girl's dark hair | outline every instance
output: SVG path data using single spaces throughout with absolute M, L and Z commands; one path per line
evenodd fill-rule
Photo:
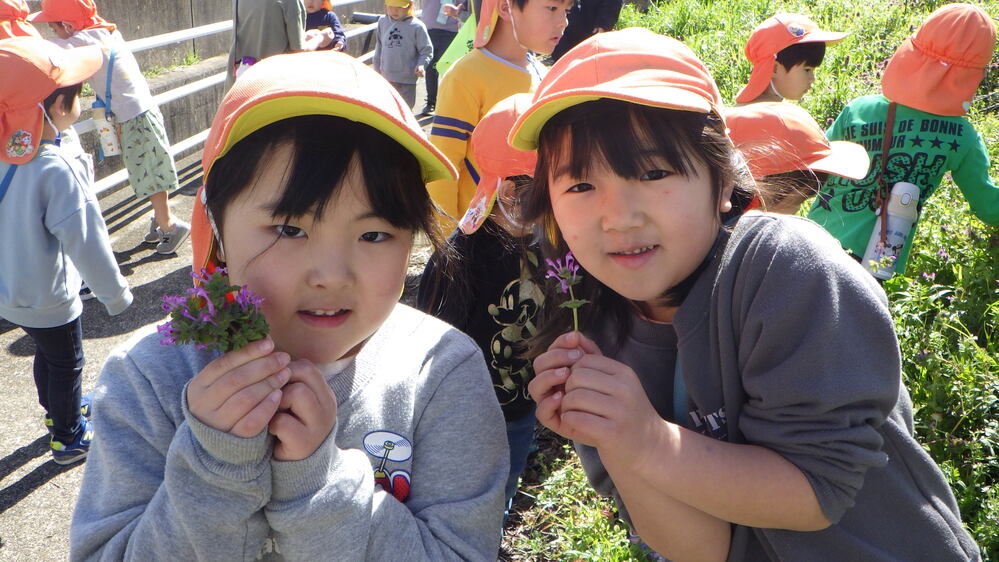
M 560 258 L 568 252 L 568 248 L 555 222 L 549 197 L 549 179 L 555 170 L 566 164 L 572 177 L 586 177 L 590 167 L 603 164 L 622 178 L 637 179 L 649 169 L 661 167 L 663 158 L 674 172 L 687 176 L 696 174 L 695 163 L 701 163 L 707 170 L 716 201 L 720 206 L 723 190 L 728 186 L 734 186 L 731 211 L 719 215 L 722 222 L 741 214 L 753 199 L 756 189 L 743 160 L 726 136 L 724 124 L 716 115 L 657 108 L 617 100 L 601 99 L 579 104 L 560 112 L 545 124 L 540 133 L 538 144 L 538 157 L 533 186 L 524 193 L 521 202 L 524 222 L 538 225 L 542 252 L 546 258 Z M 627 337 L 630 312 L 633 304 L 582 270 L 583 280 L 575 295 L 592 303 L 579 309 L 581 329 L 585 329 L 593 319 L 610 320 L 615 324 L 619 345 Z M 531 341 L 531 356 L 543 352 L 557 336 L 571 328 L 571 312 L 558 306 L 563 299 L 554 294 L 554 284 L 546 283 L 546 297 L 541 313 L 539 334 Z M 667 304 L 680 305 L 696 278 L 701 268 L 662 296 Z
M 73 104 L 75 100 L 80 94 L 82 90 L 82 83 L 74 85 L 62 87 L 57 89 L 48 96 L 43 102 L 43 107 L 47 113 L 49 109 L 55 102 L 59 95 L 64 95 L 62 105 L 64 110 L 68 111 L 72 109 Z
M 245 190 L 252 187 L 261 166 L 284 166 L 287 184 L 273 211 L 273 216 L 288 219 L 311 213 L 320 218 L 329 203 L 334 201 L 355 157 L 366 188 L 366 193 L 373 212 L 396 227 L 425 234 L 436 248 L 440 244 L 435 225 L 436 209 L 425 187 L 417 159 L 397 142 L 371 126 L 339 117 L 324 115 L 305 115 L 282 120 L 260 128 L 236 143 L 227 154 L 217 160 L 212 167 L 205 184 L 206 206 L 222 232 L 225 208 Z M 288 162 L 279 162 L 272 159 L 275 148 L 287 142 L 294 153 Z
M 764 209 L 771 212 L 790 214 L 796 213 L 805 200 L 815 196 L 829 177 L 828 173 L 806 169 L 768 175 L 761 180 L 766 183 L 767 189 L 761 191 L 761 204 Z
M 821 65 L 826 51 L 826 44 L 823 42 L 808 42 L 804 43 L 798 43 L 785 48 L 778 52 L 775 60 L 788 70 L 801 63 L 805 63 L 806 66 L 813 67 L 817 67 Z

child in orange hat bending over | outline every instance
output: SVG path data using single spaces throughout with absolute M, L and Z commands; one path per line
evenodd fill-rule
M 862 178 L 868 171 L 869 157 L 861 145 L 845 141 L 828 141 L 819 124 L 799 105 L 776 102 L 765 102 L 728 108 L 725 115 L 732 141 L 746 159 L 752 176 L 769 184 L 768 188 L 761 196 L 763 210 L 795 215 L 804 201 L 814 196 L 830 174 L 853 179 Z

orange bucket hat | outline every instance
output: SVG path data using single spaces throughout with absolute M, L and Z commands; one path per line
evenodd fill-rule
M 821 30 L 817 24 L 807 17 L 799 14 L 779 13 L 761 23 L 750 35 L 745 48 L 745 55 L 752 65 L 752 69 L 749 81 L 736 96 L 736 103 L 748 103 L 764 92 L 771 82 L 777 53 L 793 44 L 813 42 L 836 43 L 850 34 L 843 32 L 830 32 Z
M 959 116 L 967 113 L 976 90 L 984 77 L 996 44 L 996 25 L 985 12 L 970 4 L 957 3 L 946 5 L 934 11 L 912 36 L 906 38 L 888 62 L 882 77 L 882 91 L 889 100 L 923 111 L 939 115 Z
M 477 21 L 476 33 L 473 42 L 473 47 L 478 48 L 484 47 L 489 41 L 495 29 L 497 23 L 499 12 L 499 0 L 482 0 L 479 12 L 475 14 Z
M 678 40 L 656 34 L 644 28 L 628 28 L 622 30 L 597 34 L 582 42 L 563 56 L 549 71 L 535 92 L 532 106 L 519 118 L 509 138 L 510 145 L 521 150 L 535 150 L 540 131 L 546 122 L 559 112 L 572 106 L 603 98 L 620 100 L 643 105 L 701 113 L 711 113 L 724 120 L 721 98 L 715 82 L 703 64 L 689 48 Z
M 41 102 L 59 88 L 78 84 L 89 78 L 101 68 L 103 57 L 99 47 L 93 46 L 64 49 L 46 40 L 32 37 L 16 37 L 0 41 L 0 76 L 18 78 L 0 80 L 0 161 L 15 164 L 25 164 L 34 157 L 40 145 L 44 117 Z
M 489 215 L 496 200 L 498 187 L 506 177 L 521 175 L 533 176 L 537 157 L 535 152 L 518 150 L 507 144 L 507 136 L 517 119 L 531 105 L 532 94 L 523 93 L 511 96 L 497 103 L 476 125 L 470 140 L 472 152 L 478 164 L 481 175 L 474 195 L 465 214 L 457 225 L 466 234 L 472 234 L 481 226 Z
M 818 123 L 801 106 L 780 102 L 750 104 L 726 109 L 726 118 L 730 138 L 746 159 L 753 177 L 758 179 L 773 174 L 807 169 L 825 172 L 855 180 L 861 179 L 867 175 L 870 162 L 869 154 L 860 144 L 844 141 L 828 141 Z
M 203 152 L 202 163 L 205 179 L 211 176 L 213 164 L 241 140 L 265 126 L 289 118 L 307 115 L 327 115 L 341 117 L 370 126 L 391 137 L 418 160 L 424 183 L 441 179 L 456 179 L 457 173 L 447 157 L 429 142 L 409 107 L 382 76 L 350 55 L 332 51 L 323 51 L 278 55 L 266 58 L 250 67 L 236 82 L 223 99 L 214 118 Z M 196 272 L 214 260 L 216 238 L 204 204 L 204 186 L 195 201 L 191 235 Z
M 26 20 L 30 12 L 29 8 L 24 0 L 0 0 L 0 40 L 19 36 L 24 37 L 32 37 L 41 38 L 41 36 L 35 28 L 30 24 Z
M 97 27 L 105 28 L 112 32 L 116 29 L 116 25 L 108 22 L 98 15 L 96 6 L 93 0 L 41 0 L 41 11 L 32 14 L 28 17 L 28 21 L 37 23 L 48 22 L 69 22 L 75 29 L 79 30 Z

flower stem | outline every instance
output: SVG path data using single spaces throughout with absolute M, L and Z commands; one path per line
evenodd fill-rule
M 574 331 L 579 331 L 579 326 L 578 319 L 577 310 L 574 306 L 572 309 L 573 321 L 573 325 Z M 571 300 L 575 300 L 574 294 L 570 284 L 569 289 L 569 295 Z

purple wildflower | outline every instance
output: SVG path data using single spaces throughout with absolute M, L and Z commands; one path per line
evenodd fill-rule
M 936 273 L 934 272 L 922 272 L 922 277 L 928 281 L 932 281 L 931 282 L 935 280 Z
M 170 322 L 165 323 L 157 326 L 157 330 L 161 338 L 159 342 L 163 345 L 171 345 L 177 342 L 174 341 L 172 326 Z

